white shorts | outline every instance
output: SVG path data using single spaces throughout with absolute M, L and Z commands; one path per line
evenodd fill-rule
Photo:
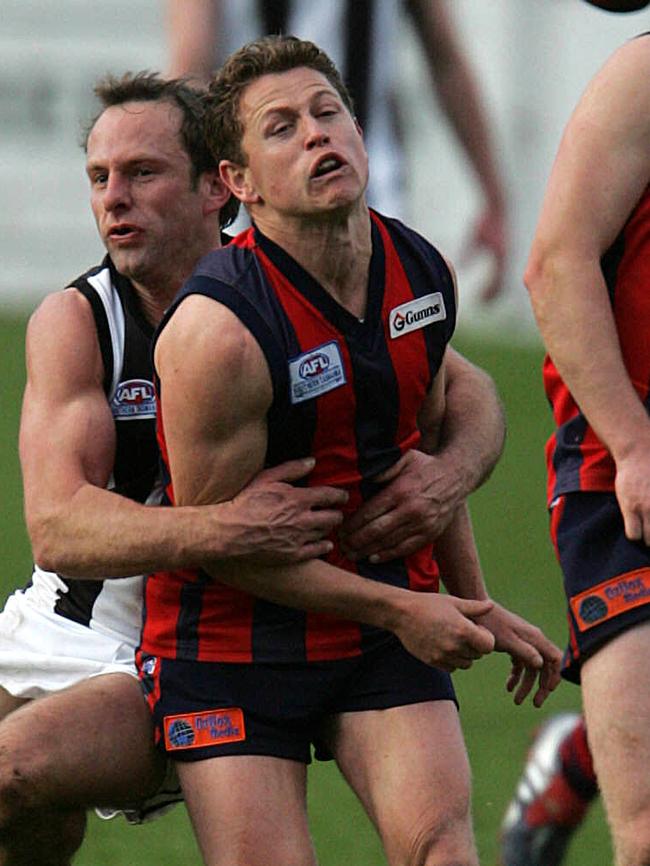
M 137 679 L 133 646 L 58 615 L 43 605 L 39 606 L 39 595 L 34 586 L 15 592 L 9 597 L 0 616 L 0 686 L 17 698 L 36 699 L 60 691 L 91 677 L 114 673 L 125 673 Z M 97 814 L 103 818 L 111 818 L 121 814 L 132 824 L 142 823 L 164 814 L 173 805 L 183 799 L 173 764 L 170 760 L 165 780 L 159 791 L 136 809 L 96 809 Z
M 137 678 L 134 656 L 134 647 L 109 636 L 67 619 L 50 610 L 38 606 L 30 588 L 12 593 L 0 615 L 0 685 L 17 698 L 37 698 L 64 689 L 90 677 L 111 673 L 125 673 Z

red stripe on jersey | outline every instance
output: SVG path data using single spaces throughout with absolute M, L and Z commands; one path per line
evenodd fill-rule
M 251 627 L 253 618 L 254 598 L 247 593 L 214 581 L 209 584 L 210 602 L 207 610 L 202 610 L 196 627 L 198 632 L 198 652 L 196 656 L 199 660 L 245 663 L 252 661 Z M 182 609 L 181 594 L 185 586 L 197 583 L 197 572 L 190 570 L 179 570 L 172 572 L 160 572 L 146 580 L 145 591 L 146 618 L 142 634 L 141 647 L 145 652 L 166 657 L 178 657 L 178 615 Z
M 199 648 L 198 659 L 202 661 L 219 661 L 235 663 L 247 663 L 253 661 L 252 631 L 255 597 L 236 589 L 214 581 L 210 586 L 209 606 L 202 612 L 199 627 Z
M 189 579 L 194 579 L 192 572 L 177 572 L 179 573 L 160 572 L 160 580 L 152 575 L 146 580 L 144 590 L 144 599 L 146 615 L 141 641 L 141 647 L 144 652 L 156 655 L 175 657 L 176 653 L 176 631 L 177 613 L 179 609 L 182 585 L 181 581 L 175 579 L 176 575 L 187 575 Z

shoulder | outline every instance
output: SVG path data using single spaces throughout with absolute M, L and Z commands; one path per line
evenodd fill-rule
M 252 354 L 259 360 L 259 349 L 253 336 L 240 319 L 229 307 L 202 294 L 189 294 L 181 299 L 166 322 L 164 329 L 158 332 L 155 349 L 155 361 L 157 370 L 161 373 L 160 366 L 163 357 L 167 366 L 180 364 L 191 355 L 193 365 L 198 369 L 204 366 L 214 369 L 227 369 L 230 376 L 235 374 Z
M 455 291 L 455 273 L 449 261 L 436 246 L 417 231 L 409 227 L 397 219 L 383 216 L 375 213 L 375 218 L 379 225 L 383 226 L 388 235 L 403 266 L 408 270 L 414 268 L 431 275 L 440 280 L 443 286 L 447 286 L 451 290 Z

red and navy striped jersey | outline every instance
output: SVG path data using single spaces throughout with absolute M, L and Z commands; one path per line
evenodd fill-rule
M 184 298 L 197 292 L 228 306 L 257 339 L 268 363 L 273 385 L 273 401 L 267 416 L 268 439 L 266 464 L 270 466 L 291 458 L 314 455 L 317 463 L 308 483 L 339 486 L 349 491 L 349 512 L 378 490 L 373 479 L 421 441 L 416 419 L 452 335 L 456 315 L 453 280 L 443 258 L 427 241 L 400 223 L 372 214 L 372 247 L 366 316 L 362 322 L 341 306 L 287 253 L 253 228 L 238 236 L 230 246 L 204 257 L 166 315 L 161 330 Z M 324 660 L 354 656 L 384 637 L 385 633 L 321 614 L 307 613 L 272 604 L 219 583 L 200 570 L 153 574 L 146 582 L 142 647 L 146 652 L 165 657 L 234 662 L 275 662 Z M 380 565 L 350 562 L 336 545 L 327 561 L 370 578 L 421 591 L 437 591 L 438 573 L 430 546 L 412 556 Z M 159 412 L 159 440 L 165 460 L 164 421 Z
M 650 408 L 650 257 L 650 185 L 632 212 L 620 234 L 601 260 L 601 266 L 608 290 L 624 362 L 629 376 L 641 400 Z M 564 383 L 551 359 L 547 355 L 543 371 L 545 391 L 551 404 L 557 429 L 547 442 L 546 449 L 548 480 L 547 490 L 549 502 L 564 493 L 579 491 L 610 491 L 614 490 L 615 470 L 614 461 L 591 427 Z

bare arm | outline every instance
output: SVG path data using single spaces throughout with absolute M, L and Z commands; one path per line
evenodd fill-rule
M 572 394 L 617 464 L 616 490 L 628 537 L 650 543 L 650 419 L 627 374 L 599 259 L 619 233 L 650 180 L 650 39 L 644 37 L 631 41 L 616 52 L 586 90 L 565 131 L 550 178 L 525 277 L 537 321 L 547 349 Z
M 103 367 L 89 304 L 75 289 L 48 296 L 29 323 L 27 338 L 28 375 L 21 422 L 20 449 L 23 474 L 26 518 L 36 561 L 46 569 L 78 577 L 124 576 L 153 570 L 200 564 L 209 557 L 250 555 L 252 548 L 273 557 L 314 556 L 329 548 L 329 542 L 317 541 L 338 522 L 337 513 L 327 508 L 342 504 L 341 492 L 331 489 L 320 503 L 303 500 L 304 493 L 281 483 L 282 471 L 242 493 L 241 499 L 206 509 L 191 508 L 174 510 L 144 506 L 105 489 L 113 466 L 115 443 L 114 422 L 102 387 Z M 296 464 L 288 468 L 287 481 L 304 474 L 309 466 Z M 300 528 L 300 512 L 306 508 L 307 520 Z M 315 522 L 309 527 L 311 513 Z
M 176 500 L 180 505 L 220 501 L 238 490 L 261 467 L 266 449 L 266 416 L 272 397 L 270 375 L 263 355 L 256 341 L 230 311 L 209 299 L 192 295 L 181 304 L 159 338 L 156 349 L 156 367 L 161 380 L 162 415 Z M 493 639 L 487 630 L 475 626 L 472 617 L 488 612 L 492 603 L 433 596 L 429 598 L 363 578 L 318 560 L 276 568 L 244 567 L 231 568 L 225 563 L 215 563 L 210 572 L 219 580 L 280 604 L 327 613 L 392 630 L 414 654 L 428 662 L 452 669 L 492 649 Z M 190 364 L 184 349 L 190 339 L 193 349 Z M 214 376 L 214 370 L 228 369 L 229 376 Z
M 507 250 L 506 193 L 498 168 L 487 115 L 481 96 L 479 85 L 453 23 L 451 10 L 445 0 L 405 0 L 411 14 L 426 57 L 432 83 L 444 112 L 457 136 L 478 179 L 485 202 L 484 209 L 475 227 L 471 241 L 472 249 L 488 249 L 493 259 L 493 272 L 482 293 L 483 300 L 489 300 L 499 294 L 503 284 Z
M 207 80 L 217 63 L 217 50 L 218 38 L 221 28 L 221 0 L 167 0 L 166 21 L 169 51 L 169 77 L 190 76 L 203 81 Z

